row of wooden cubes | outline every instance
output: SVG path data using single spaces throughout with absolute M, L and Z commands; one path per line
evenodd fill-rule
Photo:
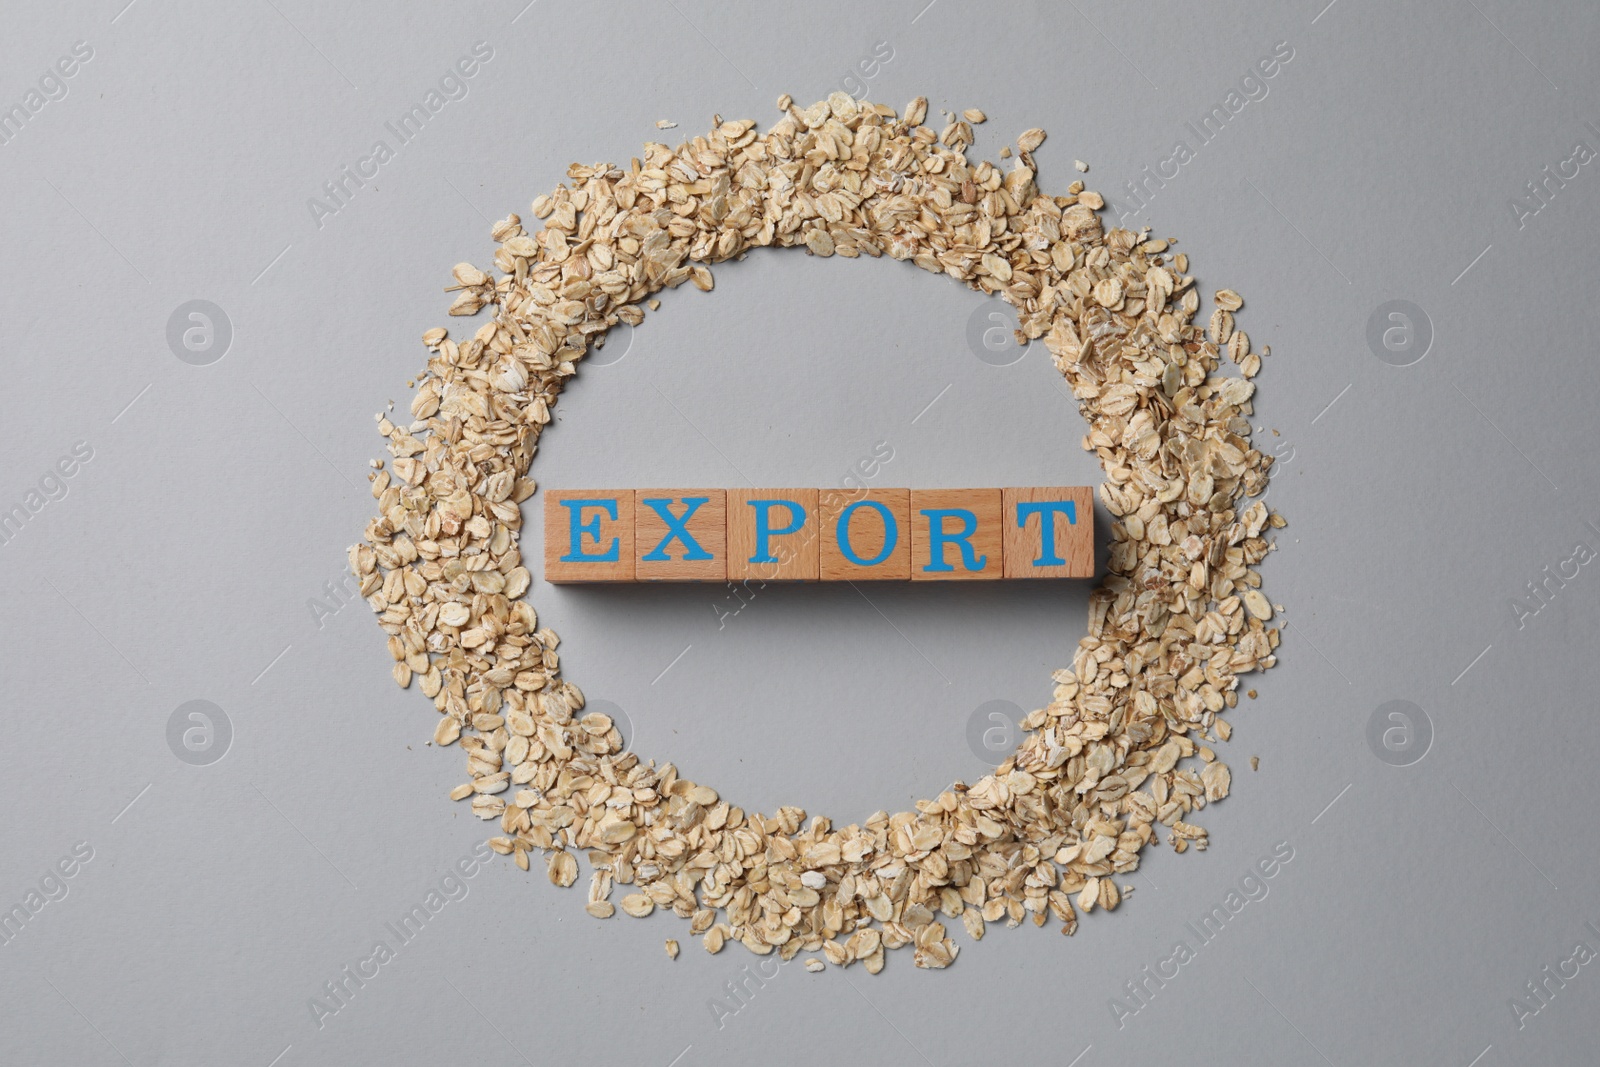
M 927 490 L 889 489 L 677 489 L 551 490 L 544 492 L 545 578 L 552 583 L 721 580 L 810 581 L 903 580 L 930 581 L 1092 577 L 1095 566 L 1091 490 L 1085 487 L 1035 487 L 1031 488 Z

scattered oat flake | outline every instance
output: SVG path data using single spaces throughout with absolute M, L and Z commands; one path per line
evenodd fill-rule
M 1259 590 L 1246 588 L 1242 594 L 1242 599 L 1245 606 L 1252 616 L 1263 621 L 1269 621 L 1273 616 L 1273 607 Z
M 1073 163 L 1074 166 L 1077 171 L 1086 173 L 1090 170 L 1089 166 L 1085 161 L 1075 159 Z
M 813 957 L 805 959 L 804 964 L 806 971 L 815 973 L 825 970 L 826 964 L 821 960 Z
M 655 125 L 659 129 L 669 129 L 676 128 L 678 124 L 675 122 L 663 119 L 664 120 L 658 120 Z
M 1259 756 L 1251 756 L 1249 760 L 1253 771 L 1259 770 Z
M 674 939 L 665 939 L 665 950 L 670 959 L 674 960 L 678 957 L 680 949 L 679 942 Z
M 962 111 L 962 116 L 967 122 L 975 124 L 980 124 L 986 121 L 986 115 L 982 110 L 974 108 L 970 108 Z

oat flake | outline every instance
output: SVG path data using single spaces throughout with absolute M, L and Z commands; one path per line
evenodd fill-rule
M 473 330 L 424 333 L 431 359 L 416 383 L 408 424 L 380 420 L 392 459 L 371 487 L 378 508 L 349 564 L 388 639 L 396 683 L 417 686 L 441 714 L 433 742 L 461 750 L 471 779 L 449 794 L 499 829 L 490 846 L 525 869 L 538 849 L 551 885 L 575 885 L 581 855 L 594 867 L 585 910 L 599 920 L 613 916 L 612 885 L 630 886 L 619 908 L 640 919 L 662 908 L 687 921 L 711 953 L 733 939 L 750 950 L 881 971 L 887 951 L 909 946 L 918 967 L 947 967 L 959 953 L 947 926 L 978 940 L 992 921 L 1076 930 L 1079 910 L 1114 910 L 1123 898 L 1112 878 L 1136 870 L 1142 850 L 1162 837 L 1178 852 L 1206 847 L 1208 831 L 1188 819 L 1229 793 L 1232 775 L 1204 741 L 1229 735 L 1218 716 L 1236 704 L 1239 676 L 1273 667 L 1279 635 L 1255 570 L 1284 521 L 1259 501 L 1273 460 L 1250 444 L 1257 356 L 1232 321 L 1244 301 L 1230 289 L 1217 291 L 1208 333 L 1194 320 L 1201 304 L 1185 253 L 1166 257 L 1169 241 L 1102 225 L 1100 197 L 1075 180 L 1062 197 L 1038 190 L 1032 157 L 1046 133 L 1028 129 L 1006 167 L 966 158 L 976 108 L 938 131 L 922 125 L 928 103 L 918 97 L 901 120 L 891 108 L 838 94 L 805 108 L 782 96 L 783 119 L 763 133 L 749 120 L 727 121 L 677 148 L 651 143 L 629 167 L 572 165 L 568 183 L 532 202 L 533 232 L 513 213 L 494 225 L 493 271 L 462 263 L 451 272 L 452 316 L 490 315 Z M 1021 746 L 992 773 L 900 811 L 839 828 L 796 807 L 748 813 L 669 763 L 642 762 L 561 670 L 558 638 L 523 597 L 532 579 L 518 547 L 533 451 L 564 385 L 611 326 L 641 324 L 659 291 L 687 282 L 711 290 L 710 267 L 764 246 L 803 247 L 815 255 L 892 257 L 998 295 L 1016 308 L 1023 337 L 1043 340 L 1088 424 L 1083 440 L 1107 471 L 1098 498 L 1110 517 L 1108 575 L 1090 599 L 1088 626 L 1070 665 L 1053 673 L 1050 701 L 1024 718 Z M 1219 375 L 1219 345 L 1248 363 L 1241 378 Z

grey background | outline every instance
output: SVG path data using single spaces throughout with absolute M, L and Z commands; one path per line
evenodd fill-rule
M 1592 4 L 1482 0 L 1163 3 L 606 4 L 481 0 L 443 5 L 98 0 L 4 7 L 0 102 L 9 107 L 79 40 L 95 55 L 0 153 L 4 224 L 0 346 L 9 400 L 0 507 L 11 508 L 80 440 L 94 455 L 0 552 L 6 743 L 0 747 L 0 902 L 9 909 L 80 841 L 95 855 L 0 953 L 0 1063 L 19 1064 L 677 1063 L 1033 1060 L 1087 1066 L 1183 1056 L 1202 1063 L 1567 1064 L 1593 1059 L 1600 977 L 1589 964 L 1519 1029 L 1509 1002 L 1600 924 L 1592 817 L 1598 592 L 1588 566 L 1520 627 L 1509 603 L 1600 524 L 1593 439 L 1595 163 L 1520 226 L 1510 201 L 1594 132 L 1600 16 Z M 989 157 L 1028 126 L 1046 127 L 1041 184 L 1058 192 L 1077 176 L 1117 199 L 1280 41 L 1295 58 L 1129 222 L 1180 238 L 1205 294 L 1229 285 L 1246 296 L 1238 325 L 1274 351 L 1259 380 L 1258 440 L 1280 454 L 1270 499 L 1290 520 L 1263 572 L 1288 625 L 1279 665 L 1233 715 L 1234 796 L 1201 814 L 1215 841 L 1204 854 L 1150 849 L 1122 909 L 1086 918 L 1077 936 L 995 925 L 945 973 L 921 972 L 896 953 L 883 974 L 787 967 L 720 1020 L 710 1006 L 756 957 L 705 954 L 678 919 L 590 921 L 581 897 L 498 859 L 320 1029 L 307 1005 L 491 829 L 444 796 L 465 775 L 460 754 L 427 746 L 436 713 L 390 682 L 382 635 L 359 602 L 319 621 L 312 609 L 373 510 L 364 475 L 382 446 L 369 421 L 424 362 L 419 333 L 444 320 L 451 264 L 490 262 L 489 222 L 555 186 L 572 160 L 626 162 L 642 142 L 703 133 L 714 113 L 771 123 L 781 91 L 807 103 L 834 90 L 879 40 L 895 54 L 867 84 L 872 99 L 988 111 L 975 151 Z M 880 441 L 895 451 L 876 485 L 1084 484 L 1099 477 L 1078 417 L 1041 348 L 1004 368 L 977 359 L 964 338 L 979 297 L 903 263 L 819 260 L 791 251 L 718 268 L 716 292 L 672 291 L 619 363 L 587 370 L 564 397 L 534 472 L 547 485 L 835 484 Z M 790 802 L 845 823 L 983 774 L 967 718 L 990 699 L 1036 708 L 1082 633 L 1088 586 L 765 589 L 739 611 L 726 588 L 555 589 L 537 582 L 530 594 L 577 684 L 626 711 L 632 744 L 757 811 Z M 306 205 L 479 40 L 494 57 L 339 213 L 316 226 Z M 1109 1005 L 1280 841 L 1295 851 L 1269 888 L 1122 1026 Z M 1394 368 L 1368 349 L 1368 316 L 1392 298 L 1415 302 L 1434 329 L 1425 359 Z M 224 359 L 192 367 L 167 346 L 168 315 L 193 298 L 215 302 L 234 328 Z M 232 746 L 209 766 L 180 760 L 168 746 L 168 717 L 189 700 L 211 700 L 229 717 Z M 1368 718 L 1394 699 L 1423 708 L 1434 734 L 1425 760 L 1393 767 L 1368 746 Z

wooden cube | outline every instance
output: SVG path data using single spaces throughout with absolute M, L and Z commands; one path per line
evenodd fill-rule
M 820 553 L 818 495 L 817 489 L 762 489 L 758 490 L 728 490 L 727 495 L 727 577 L 731 580 L 759 579 L 766 581 L 815 581 L 819 579 Z
M 1009 578 L 1086 578 L 1094 576 L 1093 508 L 1091 490 L 1086 487 L 1033 487 L 1003 489 L 1004 577 Z
M 917 581 L 999 580 L 1003 574 L 1002 492 L 997 489 L 967 489 L 963 490 L 911 490 L 910 498 L 912 536 L 911 579 Z
M 719 581 L 725 579 L 727 562 L 726 493 L 721 489 L 639 489 L 634 491 L 636 564 L 635 571 L 638 581 Z
M 910 521 L 910 494 L 908 489 L 823 490 L 819 495 L 821 548 L 820 575 L 822 581 L 867 580 L 906 580 L 910 578 L 911 536 Z
M 543 492 L 545 580 L 552 583 L 605 582 L 635 582 L 634 490 L 619 490 L 551 490 Z

